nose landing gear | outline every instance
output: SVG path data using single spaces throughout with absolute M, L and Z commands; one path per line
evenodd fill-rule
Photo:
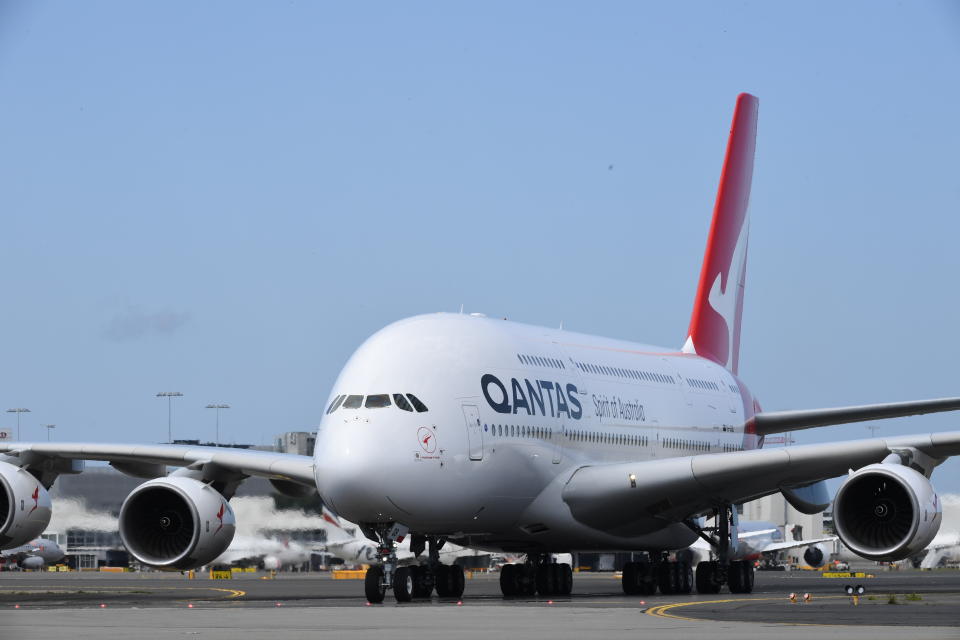
M 463 568 L 457 565 L 443 565 L 439 560 L 439 549 L 443 546 L 444 540 L 414 536 L 410 547 L 418 556 L 428 544 L 429 548 L 429 559 L 427 565 L 398 566 L 396 544 L 402 540 L 409 530 L 405 527 L 396 524 L 371 527 L 368 531 L 376 536 L 378 543 L 377 555 L 379 564 L 370 567 L 365 576 L 365 594 L 369 603 L 383 603 L 387 589 L 392 589 L 397 602 L 408 602 L 416 598 L 429 598 L 435 589 L 439 597 L 461 598 L 465 587 Z

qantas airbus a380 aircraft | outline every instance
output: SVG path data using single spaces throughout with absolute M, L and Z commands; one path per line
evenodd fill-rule
M 105 460 L 124 473 L 149 479 L 125 500 L 118 521 L 127 550 L 142 563 L 170 569 L 197 568 L 226 550 L 236 522 L 229 500 L 246 476 L 266 476 L 284 494 L 315 495 L 379 543 L 379 563 L 366 573 L 366 597 L 379 603 L 390 588 L 399 602 L 430 595 L 461 596 L 464 586 L 462 570 L 438 561 L 443 542 L 526 555 L 526 563 L 505 566 L 500 577 L 504 595 L 571 593 L 571 567 L 551 562 L 551 554 L 582 550 L 626 550 L 647 553 L 622 572 L 626 593 L 716 593 L 725 583 L 733 593 L 752 590 L 752 569 L 731 552 L 731 540 L 738 541 L 736 504 L 780 491 L 797 510 L 814 514 L 830 504 L 823 480 L 849 473 L 834 498 L 836 532 L 849 549 L 868 559 L 893 560 L 916 554 L 934 538 L 941 520 L 941 506 L 928 478 L 947 456 L 960 454 L 960 431 L 762 450 L 765 434 L 859 421 L 959 409 L 960 398 L 802 411 L 764 412 L 737 374 L 748 233 L 748 203 L 756 138 L 757 98 L 743 93 L 738 97 L 689 332 L 681 349 L 671 349 L 469 315 L 439 313 L 402 320 L 372 335 L 351 357 L 336 382 L 320 426 L 314 458 L 242 450 L 165 445 L 10 443 L 0 447 L 0 548 L 16 547 L 37 536 L 50 520 L 48 489 L 60 473 L 80 473 L 84 460 Z M 699 537 L 712 544 L 718 559 L 691 566 L 667 560 L 669 551 L 687 547 Z M 408 535 L 414 554 L 427 553 L 422 567 L 398 566 L 395 544 Z M 705 527 L 705 515 L 718 514 L 716 527 Z

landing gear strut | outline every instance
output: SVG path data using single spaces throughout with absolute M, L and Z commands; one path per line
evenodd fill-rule
M 500 587 L 504 597 L 541 595 L 545 596 L 558 595 L 569 595 L 572 591 L 572 581 L 573 577 L 570 565 L 551 562 L 550 554 L 534 554 L 530 553 L 526 563 L 520 564 L 507 564 L 502 567 L 500 575 Z
M 723 504 L 717 511 L 717 526 L 709 529 L 701 528 L 691 522 L 687 522 L 688 526 L 709 543 L 716 550 L 717 560 L 698 563 L 696 574 L 696 589 L 699 594 L 714 594 L 719 592 L 723 584 L 727 584 L 731 593 L 751 593 L 754 585 L 754 574 L 752 566 L 744 560 L 731 561 L 731 544 L 738 539 L 738 516 L 735 506 L 730 504 Z M 715 538 L 708 533 L 716 533 Z

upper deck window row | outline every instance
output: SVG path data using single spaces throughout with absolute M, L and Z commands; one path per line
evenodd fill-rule
M 564 369 L 566 368 L 564 364 L 561 360 L 555 358 L 521 354 L 517 354 L 518 360 L 522 363 L 527 365 L 536 366 L 559 369 Z
M 383 408 L 391 406 L 391 394 L 372 394 L 365 397 L 361 395 L 348 395 L 344 394 L 336 397 L 331 403 L 326 412 L 327 416 L 339 409 L 357 409 L 361 408 L 374 409 Z M 428 411 L 426 405 L 413 394 L 393 393 L 392 397 L 394 405 L 401 410 L 411 412 L 415 411 L 420 413 Z
M 576 365 L 581 371 L 598 375 L 605 375 L 630 379 L 641 381 L 662 383 L 667 384 L 675 384 L 675 380 L 672 376 L 663 374 L 625 368 L 608 366 L 582 362 L 577 362 Z
M 690 378 L 687 378 L 688 383 L 692 386 L 702 389 L 706 390 L 707 389 L 718 391 L 720 391 L 720 388 L 718 384 L 714 382 Z

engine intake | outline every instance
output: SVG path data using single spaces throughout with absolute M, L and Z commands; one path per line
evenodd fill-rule
M 129 553 L 141 562 L 160 568 L 181 570 L 196 568 L 208 563 L 222 554 L 232 541 L 235 530 L 235 515 L 225 498 L 209 485 L 189 477 L 170 476 L 149 481 L 136 488 L 123 503 L 119 519 L 120 535 Z
M 878 561 L 892 561 L 902 559 L 919 552 L 930 543 L 938 531 L 941 520 L 941 504 L 932 486 L 925 476 L 910 468 L 897 464 L 880 463 L 867 466 L 850 476 L 838 490 L 834 503 L 834 520 L 838 536 L 849 549 L 862 557 Z
M 7 549 L 23 545 L 37 537 L 47 528 L 51 517 L 51 502 L 48 492 L 32 474 L 21 468 L 5 462 L 0 462 L 0 549 Z

